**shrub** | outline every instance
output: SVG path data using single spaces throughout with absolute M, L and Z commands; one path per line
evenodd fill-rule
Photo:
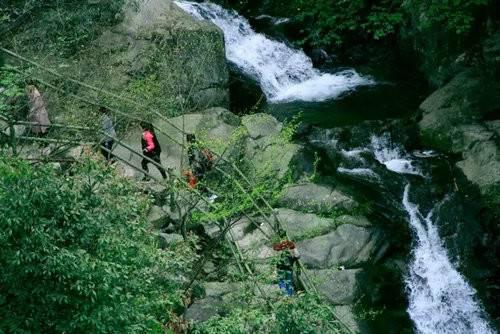
M 39 332 L 48 333 L 147 333 L 164 332 L 163 326 L 170 320 L 169 314 L 183 306 L 179 278 L 187 274 L 195 257 L 187 245 L 177 246 L 175 250 L 158 250 L 156 239 L 147 228 L 145 217 L 149 203 L 148 199 L 137 193 L 132 185 L 121 180 L 110 171 L 100 168 L 97 163 L 89 161 L 72 169 L 72 175 L 59 176 L 49 167 L 33 167 L 24 162 L 9 159 L 0 155 L 0 243 L 2 247 L 0 254 L 0 315 L 0 332 L 15 333 Z

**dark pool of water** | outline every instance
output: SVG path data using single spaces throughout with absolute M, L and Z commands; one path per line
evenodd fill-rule
M 414 114 L 425 95 L 425 89 L 419 83 L 411 84 L 381 83 L 373 86 L 361 87 L 353 91 L 346 94 L 338 99 L 319 103 L 303 102 L 295 102 L 283 104 L 270 104 L 266 103 L 263 107 L 263 111 L 271 114 L 281 121 L 284 121 L 297 116 L 302 122 L 324 128 L 331 128 L 341 126 L 355 125 L 367 120 L 380 120 L 406 117 Z

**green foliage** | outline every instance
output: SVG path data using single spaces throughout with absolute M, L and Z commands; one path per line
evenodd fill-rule
M 409 12 L 418 13 L 422 15 L 419 17 L 418 30 L 424 30 L 438 26 L 448 32 L 460 35 L 470 32 L 474 22 L 477 13 L 479 9 L 485 10 L 489 0 L 460 0 L 446 1 L 438 0 L 426 1 L 410 0 L 403 3 L 403 7 Z
M 304 32 L 305 34 L 302 42 L 311 45 L 326 47 L 334 45 L 339 46 L 346 42 L 353 40 L 365 39 L 367 37 L 375 39 L 382 39 L 395 33 L 403 17 L 399 7 L 400 0 L 381 0 L 367 3 L 366 1 L 358 0 L 349 1 L 341 0 L 332 1 L 322 0 L 313 2 L 305 0 L 294 0 L 292 4 L 295 15 L 295 20 L 305 27 Z
M 150 202 L 131 185 L 121 180 L 112 171 L 103 169 L 95 162 L 89 161 L 72 169 L 71 174 L 59 176 L 48 167 L 33 167 L 24 162 L 10 160 L 4 156 L 0 156 L 0 241 L 2 248 L 0 255 L 0 315 L 0 332 L 13 333 L 41 332 L 46 333 L 160 333 L 170 318 L 168 314 L 182 307 L 179 277 L 187 274 L 195 257 L 188 244 L 178 244 L 175 249 L 159 250 L 156 240 L 148 229 L 145 217 Z
M 3 25 L 10 33 L 0 37 L 9 38 L 9 43 L 15 43 L 23 49 L 37 50 L 43 54 L 52 53 L 64 56 L 69 56 L 85 48 L 86 44 L 99 34 L 103 26 L 109 26 L 115 24 L 119 18 L 123 0 L 105 1 L 59 1 L 55 0 L 39 1 L 20 1 L 10 0 L 5 8 L 0 14 L 0 18 L 3 18 Z M 23 33 L 12 38 L 11 33 L 16 34 L 20 20 L 22 24 Z
M 308 294 L 299 294 L 292 298 L 281 296 L 264 296 L 272 303 L 273 307 L 271 309 L 262 298 L 256 297 L 244 297 L 240 299 L 245 303 L 239 303 L 236 301 L 229 314 L 224 317 L 216 317 L 194 328 L 193 333 L 198 334 L 210 334 L 229 333 L 233 334 L 256 333 L 271 333 L 275 334 L 284 333 L 296 334 L 331 333 L 341 333 L 339 326 L 334 319 L 328 307 L 317 298 Z
M 412 0 L 378 0 L 374 1 L 354 0 L 320 0 L 316 1 L 302 0 L 295 0 L 285 3 L 281 0 L 273 0 L 268 7 L 278 15 L 290 16 L 301 26 L 302 44 L 322 47 L 339 46 L 370 40 L 381 40 L 395 36 L 402 25 L 414 20 L 415 29 L 420 30 L 431 27 L 459 35 L 463 35 L 470 32 L 479 11 L 485 11 L 490 0 L 455 0 L 451 1 L 435 0 L 428 1 Z M 244 3 L 238 5 L 245 7 Z
M 321 161 L 321 157 L 319 156 L 318 152 L 314 152 L 313 170 L 312 174 L 308 177 L 308 179 L 310 182 L 314 182 L 318 180 L 319 177 L 318 168 Z
M 0 67 L 0 113 L 8 114 L 12 114 L 20 105 L 20 99 L 24 94 L 22 78 L 16 72 L 12 71 L 10 67 Z

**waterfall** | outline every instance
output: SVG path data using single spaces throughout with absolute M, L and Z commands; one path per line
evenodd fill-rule
M 236 65 L 243 73 L 257 81 L 269 101 L 276 103 L 295 101 L 317 102 L 337 98 L 361 85 L 368 85 L 373 84 L 372 80 L 362 77 L 355 71 L 351 69 L 334 74 L 324 73 L 314 68 L 311 60 L 303 51 L 294 49 L 281 42 L 271 40 L 264 35 L 255 32 L 245 18 L 239 15 L 234 11 L 225 9 L 215 4 L 207 2 L 202 3 L 177 1 L 178 6 L 196 18 L 202 20 L 209 20 L 222 29 L 225 38 L 226 52 L 227 59 Z
M 416 327 L 418 333 L 427 334 L 493 334 L 494 332 L 489 326 L 483 315 L 481 308 L 475 299 L 475 290 L 468 284 L 464 278 L 452 265 L 432 220 L 432 210 L 425 218 L 420 212 L 418 206 L 410 202 L 409 197 L 410 187 L 408 184 L 404 189 L 403 204 L 408 215 L 410 224 L 416 236 L 416 245 L 412 252 L 412 259 L 409 268 L 409 273 L 405 280 L 409 295 L 409 305 L 408 312 Z

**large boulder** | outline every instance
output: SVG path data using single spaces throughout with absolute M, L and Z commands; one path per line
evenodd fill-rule
M 205 295 L 204 298 L 195 301 L 186 311 L 184 315 L 185 319 L 196 323 L 206 321 L 215 316 L 223 314 L 227 312 L 228 308 L 227 302 L 230 297 L 231 292 L 237 291 L 241 289 L 241 284 L 235 283 L 212 282 L 208 282 L 204 284 Z
M 329 186 L 310 183 L 292 185 L 286 188 L 278 201 L 281 206 L 304 212 L 312 212 L 320 214 L 331 214 L 343 211 L 352 211 L 359 207 L 359 204 L 349 196 L 336 189 L 334 189 Z
M 419 123 L 420 131 L 425 144 L 446 152 L 450 151 L 452 145 L 453 135 L 453 130 L 456 126 L 476 121 L 480 119 L 480 115 L 474 102 L 479 98 L 480 79 L 474 73 L 467 71 L 458 75 L 446 85 L 429 96 L 420 106 L 422 113 L 422 119 Z
M 306 156 L 305 150 L 303 146 L 289 142 L 282 136 L 281 132 L 283 125 L 272 116 L 267 114 L 254 114 L 242 117 L 242 124 L 247 131 L 248 137 L 246 141 L 245 154 L 245 158 L 254 166 L 257 177 L 265 177 L 270 175 L 274 175 L 279 179 L 283 179 L 290 171 L 293 178 L 297 179 L 310 172 L 312 168 L 310 161 Z
M 423 117 L 419 124 L 422 141 L 427 145 L 445 152 L 461 156 L 461 161 L 456 164 L 470 182 L 477 186 L 483 197 L 485 205 L 499 211 L 500 197 L 500 179 L 499 130 L 498 121 L 484 121 L 484 119 L 495 119 L 500 106 L 499 84 L 491 78 L 486 78 L 483 74 L 473 70 L 467 70 L 458 75 L 448 84 L 435 92 L 423 102 L 420 107 L 423 113 Z M 491 54 L 495 54 L 493 45 L 491 50 Z
M 314 214 L 301 212 L 289 209 L 281 208 L 276 210 L 276 214 L 282 226 L 287 232 L 288 236 L 293 240 L 300 240 L 306 238 L 311 238 L 328 232 L 335 228 L 336 224 L 335 219 L 323 218 Z
M 156 229 L 160 229 L 165 225 L 168 223 L 168 215 L 166 211 L 161 207 L 155 205 L 150 208 L 147 219 L 150 224 Z
M 230 233 L 231 239 L 238 244 L 245 258 L 252 260 L 259 259 L 265 259 L 270 258 L 276 255 L 276 251 L 273 251 L 270 239 L 274 234 L 274 225 L 272 220 L 259 217 L 250 218 L 244 217 L 233 223 L 233 226 Z
M 273 117 L 271 115 L 259 113 L 259 114 L 248 115 L 242 117 L 242 123 L 246 128 L 249 134 L 250 138 L 260 144 L 261 148 L 264 148 L 267 143 L 262 139 L 269 139 L 273 136 L 278 136 L 282 128 L 282 124 Z
M 377 259 L 381 257 L 388 248 L 388 244 L 384 242 L 382 234 L 377 230 L 346 224 L 340 226 L 334 231 L 327 234 L 299 242 L 297 247 L 301 255 L 302 262 L 308 267 L 318 269 L 324 269 L 342 265 L 348 267 L 358 266 Z
M 464 160 L 460 161 L 455 165 L 462 171 L 469 181 L 478 186 L 484 201 L 487 206 L 494 209 L 500 213 L 500 149 L 495 140 L 482 140 L 476 142 L 467 150 L 463 154 Z
M 359 290 L 357 282 L 358 276 L 362 273 L 362 269 L 336 270 L 325 269 L 321 270 L 309 270 L 307 277 L 312 280 L 318 291 L 322 295 L 333 304 L 338 305 L 344 305 L 353 304 L 359 295 Z
M 419 123 L 420 133 L 424 144 L 448 153 L 459 153 L 453 143 L 460 134 L 463 133 L 459 127 L 464 125 L 475 124 L 479 122 L 487 115 L 498 108 L 500 105 L 500 97 L 498 93 L 499 87 L 492 81 L 483 77 L 481 73 L 473 70 L 469 70 L 461 73 L 454 78 L 446 85 L 429 96 L 420 106 L 422 113 L 422 119 Z
M 121 13 L 122 22 L 106 30 L 73 59 L 67 62 L 59 61 L 66 66 L 65 72 L 95 86 L 122 96 L 117 99 L 105 98 L 105 103 L 124 111 L 134 112 L 138 116 L 149 118 L 154 110 L 164 115 L 171 115 L 179 110 L 194 109 L 202 110 L 209 107 L 218 106 L 229 107 L 228 79 L 229 75 L 225 55 L 224 37 L 222 31 L 212 23 L 195 19 L 183 11 L 172 0 L 154 0 L 142 1 L 126 0 Z M 81 111 L 84 117 L 88 117 L 92 114 L 83 107 Z M 84 88 L 77 94 L 88 95 L 88 89 Z

